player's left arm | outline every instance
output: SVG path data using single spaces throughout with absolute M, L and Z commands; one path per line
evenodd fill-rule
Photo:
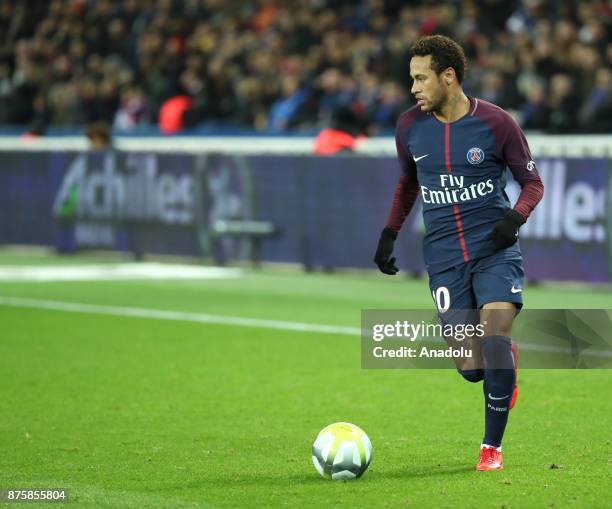
M 534 209 L 543 196 L 544 188 L 542 181 L 539 175 L 525 136 L 518 124 L 508 115 L 504 120 L 505 125 L 503 131 L 505 136 L 502 142 L 501 155 L 506 164 L 521 187 L 521 191 L 517 201 L 513 208 L 507 212 L 503 219 L 496 223 L 493 233 L 493 239 L 496 249 L 503 249 L 512 245 L 517 241 L 519 229 L 527 220 Z

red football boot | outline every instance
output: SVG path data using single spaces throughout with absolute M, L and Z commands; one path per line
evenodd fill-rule
M 519 391 L 518 386 L 518 345 L 515 341 L 511 341 L 511 351 L 513 359 L 515 374 L 515 383 L 513 392 L 509 406 L 509 409 L 512 409 L 515 405 L 518 395 Z
M 478 462 L 475 470 L 482 471 L 503 470 L 503 464 L 501 448 L 497 448 L 490 446 L 482 445 L 480 451 Z

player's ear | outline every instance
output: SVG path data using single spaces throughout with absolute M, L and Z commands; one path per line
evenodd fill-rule
M 449 67 L 450 68 L 445 69 L 443 73 L 443 75 L 444 83 L 448 86 L 450 86 L 455 78 L 455 72 L 453 68 Z

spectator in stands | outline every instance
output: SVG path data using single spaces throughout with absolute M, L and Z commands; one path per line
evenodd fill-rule
M 387 81 L 382 84 L 373 119 L 374 124 L 380 128 L 385 128 L 390 129 L 394 127 L 400 114 L 406 109 L 406 95 L 398 84 L 392 81 Z
M 110 147 L 111 145 L 110 127 L 106 123 L 100 122 L 94 122 L 96 123 L 89 124 L 86 129 L 86 136 L 89 142 L 90 149 L 95 150 L 104 150 Z
M 318 155 L 332 155 L 354 151 L 359 141 L 365 138 L 365 134 L 367 130 L 366 119 L 352 108 L 348 106 L 339 106 L 333 111 L 331 121 L 331 126 L 322 130 L 315 139 L 314 148 L 314 153 Z
M 557 73 L 551 78 L 548 102 L 548 107 L 550 111 L 549 122 L 548 120 L 547 131 L 554 133 L 567 133 L 577 130 L 577 121 L 578 105 L 574 82 L 568 74 L 562 73 Z
M 582 131 L 589 133 L 612 133 L 612 68 L 601 68 L 597 70 L 595 81 L 595 86 L 591 92 L 580 114 L 581 120 Z
M 521 107 L 519 113 L 519 119 L 525 130 L 543 131 L 548 126 L 550 110 L 546 102 L 546 96 L 545 89 L 541 82 L 537 81 L 533 81 L 527 91 L 526 101 Z
M 21 135 L 20 138 L 22 142 L 26 143 L 44 136 L 45 132 L 45 126 L 38 122 L 36 122 L 29 126 L 28 130 Z
M 307 92 L 301 87 L 298 79 L 294 76 L 285 76 L 282 81 L 282 96 L 274 102 L 270 110 L 269 123 L 269 129 L 274 132 L 283 131 L 295 126 L 298 120 L 301 106 L 305 103 L 307 96 Z
M 127 87 L 121 97 L 120 105 L 113 120 L 113 126 L 117 129 L 123 131 L 130 131 L 135 129 L 139 126 L 149 123 L 151 119 L 148 102 L 142 87 L 137 85 Z
M 159 113 L 159 126 L 161 133 L 169 135 L 178 133 L 186 127 L 185 120 L 185 115 L 193 106 L 193 99 L 187 95 L 182 94 L 170 98 L 163 103 Z
M 25 2 L 0 1 L 0 33 L 4 35 L 0 55 L 0 122 L 28 125 L 43 118 L 50 125 L 71 125 L 102 121 L 128 130 L 140 125 L 156 125 L 162 106 L 171 98 L 186 94 L 193 103 L 184 116 L 189 126 L 202 122 L 220 122 L 279 132 L 327 125 L 332 111 L 341 106 L 359 104 L 379 129 L 390 129 L 397 111 L 410 105 L 407 49 L 418 36 L 433 32 L 449 34 L 462 42 L 473 66 L 466 87 L 472 95 L 488 98 L 523 119 L 524 127 L 553 132 L 577 132 L 592 124 L 595 129 L 606 129 L 606 70 L 612 67 L 612 6 L 604 0 L 562 2 L 558 0 L 458 0 L 450 2 L 379 0 L 354 3 L 343 0 L 246 2 L 239 10 L 232 3 L 219 0 L 29 0 Z M 542 93 L 549 98 L 542 105 Z

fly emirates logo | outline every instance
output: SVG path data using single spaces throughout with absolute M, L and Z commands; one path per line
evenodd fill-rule
M 464 188 L 464 176 L 455 176 L 451 174 L 440 174 L 440 189 L 431 189 L 425 186 L 421 186 L 421 192 L 424 203 L 429 204 L 440 204 L 445 205 L 471 201 L 487 195 L 494 191 L 493 179 L 474 183 Z

